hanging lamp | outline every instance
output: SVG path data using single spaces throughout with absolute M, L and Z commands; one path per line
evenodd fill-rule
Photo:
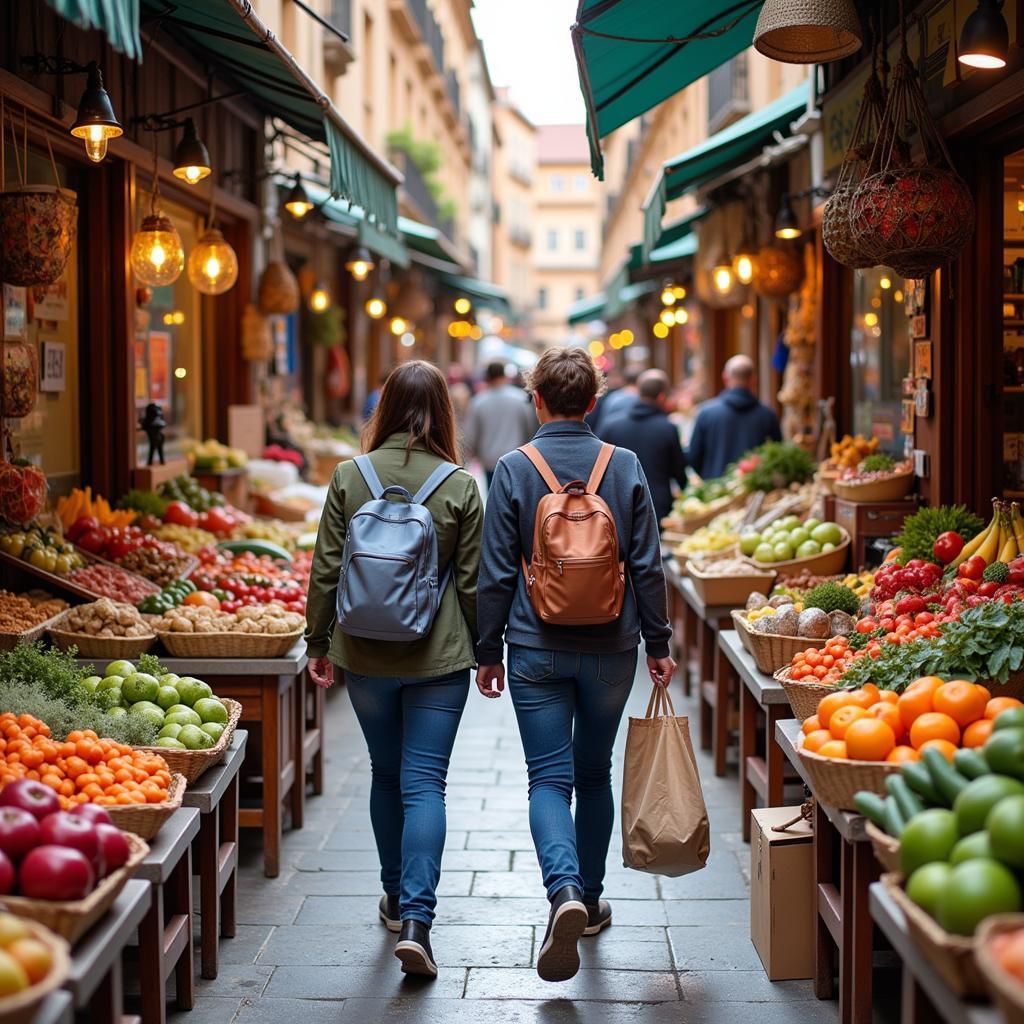
M 958 48 L 958 61 L 968 66 L 980 69 L 1000 69 L 1006 67 L 1009 47 L 1009 30 L 1001 9 L 1003 5 L 1002 0 L 979 0 L 977 8 L 966 20 L 959 39 Z
M 135 275 L 141 283 L 153 287 L 163 287 L 174 283 L 180 275 L 184 265 L 184 252 L 179 234 L 171 221 L 161 210 L 159 203 L 160 198 L 156 138 L 154 134 L 153 157 L 153 187 L 149 214 L 145 218 L 133 238 L 130 253 L 130 264 Z
M 777 61 L 796 64 L 824 63 L 841 59 L 858 51 L 862 44 L 861 26 L 852 0 L 766 0 L 761 10 L 754 35 L 754 46 L 761 53 Z
M 185 122 L 183 135 L 175 151 L 173 175 L 193 186 L 211 174 L 211 163 L 209 153 L 203 141 L 198 135 L 194 120 L 190 116 Z
M 369 251 L 363 246 L 357 246 L 351 253 L 345 264 L 345 268 L 357 282 L 363 282 L 375 267 L 375 263 Z
M 290 214 L 297 220 L 303 219 L 314 207 L 303 185 L 300 174 L 296 173 L 294 177 L 294 182 L 289 192 L 284 205 Z
M 79 103 L 76 119 L 70 129 L 70 134 L 84 141 L 87 156 L 92 162 L 99 163 L 104 159 L 107 151 L 108 140 L 123 135 L 123 128 L 115 116 L 110 98 L 104 87 L 102 77 L 97 62 L 89 62 L 87 84 Z

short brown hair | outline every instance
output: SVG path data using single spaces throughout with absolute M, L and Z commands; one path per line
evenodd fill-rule
M 605 386 L 604 374 L 599 370 L 588 353 L 580 348 L 548 348 L 526 376 L 526 387 L 531 394 L 539 394 L 548 410 L 555 415 L 566 416 L 584 416 L 592 400 L 604 392 Z

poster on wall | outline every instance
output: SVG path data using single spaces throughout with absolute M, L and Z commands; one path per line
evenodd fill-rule
M 171 338 L 169 332 L 150 332 L 148 344 L 149 354 L 148 364 L 149 368 L 149 402 L 166 403 L 170 400 L 171 386 Z
M 68 286 L 64 277 L 50 285 L 35 286 L 31 289 L 32 307 L 32 315 L 35 320 L 55 323 L 67 321 L 69 317 L 68 300 Z
M 40 374 L 40 392 L 63 392 L 66 387 L 66 347 L 63 342 L 43 341 L 41 345 Z
M 6 340 L 27 340 L 27 293 L 25 288 L 3 284 L 4 310 L 3 337 Z
M 136 406 L 141 407 L 148 404 L 149 398 L 148 370 L 146 357 L 145 340 L 137 338 L 134 342 L 134 396 Z

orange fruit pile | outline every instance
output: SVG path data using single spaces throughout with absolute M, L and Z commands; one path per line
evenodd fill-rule
M 55 741 L 47 724 L 27 714 L 19 716 L 6 712 L 0 715 L 0 789 L 17 778 L 27 778 L 48 785 L 58 793 L 65 811 L 78 804 L 90 802 L 105 806 L 160 803 L 168 798 L 172 776 L 163 757 L 102 737 L 91 730 L 71 732 L 64 742 Z
M 812 682 L 821 682 L 827 685 L 835 683 L 839 680 L 854 659 L 857 653 L 849 647 L 848 639 L 844 636 L 831 638 L 823 649 L 809 648 L 795 655 L 791 662 L 789 675 L 791 679 Z
M 831 758 L 900 763 L 919 759 L 923 749 L 936 748 L 949 760 L 960 747 L 977 747 L 984 744 L 991 732 L 993 719 L 1006 708 L 1023 705 L 1020 700 L 1006 697 L 993 698 L 983 685 L 962 680 L 945 682 L 937 677 L 925 677 L 914 681 L 900 696 L 891 691 L 881 691 L 871 683 L 858 690 L 833 692 L 822 699 L 815 714 L 803 722 L 803 749 Z

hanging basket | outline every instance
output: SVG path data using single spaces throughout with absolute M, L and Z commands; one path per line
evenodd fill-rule
M 4 340 L 1 347 L 3 360 L 2 375 L 2 412 L 5 417 L 22 418 L 32 412 L 36 407 L 38 392 L 38 363 L 34 345 L 20 341 Z
M 798 64 L 823 63 L 838 60 L 859 51 L 862 40 L 861 26 L 852 0 L 768 0 L 761 9 L 754 35 L 754 46 L 759 52 L 776 61 Z
M 260 311 L 268 315 L 276 314 L 290 315 L 298 309 L 300 301 L 300 291 L 298 282 L 295 276 L 285 263 L 278 261 L 270 261 L 266 266 L 260 278 L 258 289 L 258 303 Z
M 26 185 L 0 191 L 0 279 L 11 285 L 28 287 L 49 285 L 59 280 L 64 272 L 75 238 L 77 219 L 76 192 L 55 186 Z
M 799 252 L 792 248 L 766 244 L 758 253 L 754 266 L 753 286 L 756 293 L 765 298 L 779 299 L 787 297 L 799 287 L 803 277 L 803 266 Z

